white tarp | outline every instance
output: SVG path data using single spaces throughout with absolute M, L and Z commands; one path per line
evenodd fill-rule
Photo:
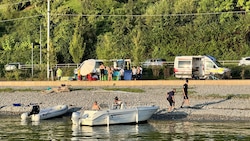
M 90 73 L 95 73 L 96 72 L 95 67 L 96 63 L 95 59 L 87 59 L 89 60 L 85 60 L 83 63 L 83 64 L 80 69 L 80 74 L 83 76 L 85 76 Z

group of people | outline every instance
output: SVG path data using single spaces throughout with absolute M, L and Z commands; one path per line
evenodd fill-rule
M 117 69 L 113 67 L 110 67 L 106 66 L 105 68 L 104 64 L 101 64 L 99 68 L 100 70 L 100 80 L 105 80 L 104 78 L 106 74 L 107 76 L 107 80 L 109 81 L 113 80 L 113 77 L 118 77 L 118 80 L 124 80 L 124 70 L 123 68 Z M 131 70 L 132 76 L 131 74 L 131 79 L 134 80 L 140 80 L 142 77 L 142 70 L 143 70 L 141 66 L 133 66 Z
M 142 72 L 143 70 L 141 66 L 136 66 L 138 67 L 134 66 L 132 68 L 132 80 L 138 80 L 136 79 L 140 80 L 142 77 Z
M 86 79 L 89 80 L 105 80 L 112 81 L 113 79 L 113 77 L 117 77 L 116 80 L 124 80 L 124 70 L 125 69 L 121 68 L 118 70 L 113 67 L 104 66 L 104 65 L 102 62 L 99 67 L 100 73 L 99 78 L 96 73 L 91 73 L 86 76 Z M 140 80 L 142 77 L 142 70 L 143 70 L 141 66 L 133 66 L 131 72 L 132 70 L 132 80 Z M 82 76 L 80 72 L 80 69 L 75 69 L 74 74 L 75 74 L 75 78 L 80 81 L 82 80 Z M 62 77 L 62 70 L 61 68 L 57 68 L 56 73 L 57 80 L 59 80 L 60 81 Z
M 104 78 L 106 74 L 107 76 L 107 80 L 109 81 L 113 80 L 113 77 L 120 77 L 117 79 L 122 80 L 124 80 L 124 70 L 125 69 L 121 68 L 118 70 L 113 67 L 104 66 L 104 64 L 102 63 L 99 68 L 100 70 L 100 80 L 105 80 Z M 143 70 L 141 66 L 133 66 L 131 72 L 132 70 L 132 80 L 140 80 L 142 77 L 142 72 Z
M 169 107 L 168 111 L 170 112 L 174 110 L 175 106 L 175 98 L 174 96 L 176 92 L 176 91 L 175 87 L 172 91 L 168 92 L 166 96 L 169 103 Z M 181 108 L 183 108 L 183 105 L 186 103 L 189 107 L 190 105 L 190 103 L 188 95 L 188 79 L 187 78 L 185 84 L 184 84 L 182 89 L 183 97 L 183 101 L 180 107 Z
M 174 87 L 173 90 L 168 92 L 166 96 L 169 103 L 168 113 L 169 112 L 170 112 L 174 110 L 175 108 L 175 98 L 174 96 L 176 92 L 176 90 Z M 188 95 L 188 79 L 187 78 L 185 84 L 184 84 L 182 89 L 183 97 L 183 101 L 180 107 L 181 108 L 183 108 L 183 105 L 186 103 L 189 107 L 190 105 L 190 103 Z M 117 98 L 119 97 L 115 97 L 115 100 L 113 104 L 113 109 L 121 109 L 122 101 Z M 101 109 L 99 105 L 98 106 L 97 101 L 95 101 L 92 107 L 93 110 L 99 110 Z
M 105 78 L 105 75 L 107 75 L 107 80 L 110 81 L 113 79 L 113 74 L 115 70 L 113 67 L 104 66 L 103 62 L 99 67 L 100 71 L 100 75 L 99 76 L 100 80 L 105 80 L 104 76 Z M 123 72 L 120 70 L 119 74 L 120 73 L 121 76 L 124 74 L 120 72 Z

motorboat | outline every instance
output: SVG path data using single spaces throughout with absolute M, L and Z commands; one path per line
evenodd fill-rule
M 85 126 L 91 126 L 104 125 L 119 124 L 138 123 L 147 121 L 159 108 L 160 107 L 156 106 L 152 105 L 153 106 L 142 106 L 136 107 L 126 108 L 123 106 L 122 105 L 120 109 L 113 108 L 105 110 L 85 110 L 82 114 L 78 112 L 73 112 L 72 115 L 71 119 L 73 124 Z
M 38 121 L 52 118 L 60 116 L 64 114 L 68 111 L 68 106 L 66 105 L 59 105 L 52 107 L 50 107 L 43 109 L 40 110 L 40 109 L 39 105 L 33 105 L 31 112 L 26 112 L 22 114 L 21 115 L 21 119 L 23 120 L 27 120 L 25 119 L 31 118 L 31 121 L 36 121 L 34 122 Z

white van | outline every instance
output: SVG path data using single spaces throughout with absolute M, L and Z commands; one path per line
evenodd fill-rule
M 174 66 L 174 71 L 175 77 L 180 78 L 184 78 L 203 79 L 210 79 L 217 78 L 213 76 L 215 75 L 220 78 L 230 78 L 231 76 L 231 70 L 227 68 L 222 67 L 222 66 L 214 57 L 206 55 L 207 56 L 179 56 L 175 57 Z

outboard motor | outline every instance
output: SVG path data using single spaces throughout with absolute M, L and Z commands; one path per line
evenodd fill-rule
M 73 125 L 78 125 L 79 123 L 80 117 L 80 113 L 78 112 L 73 112 L 71 118 Z
M 29 116 L 34 114 L 38 114 L 40 112 L 40 108 L 39 105 L 34 105 L 32 108 L 31 112 L 27 115 Z
M 25 113 L 21 114 L 21 120 L 24 121 L 28 118 L 28 113 Z

